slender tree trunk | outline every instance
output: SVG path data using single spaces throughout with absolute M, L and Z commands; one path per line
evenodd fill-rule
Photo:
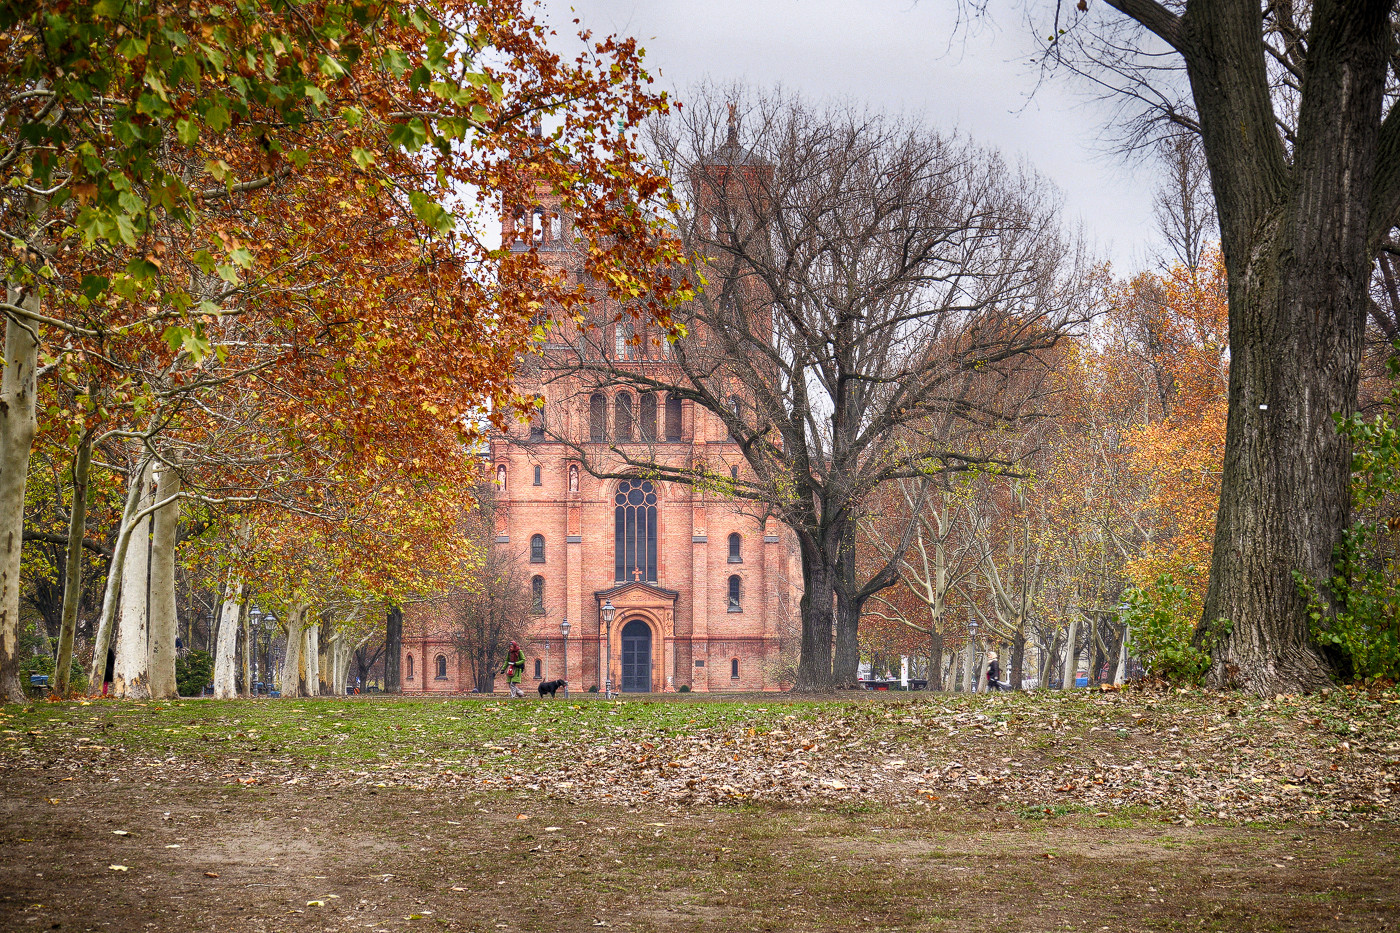
M 385 682 L 385 692 L 395 694 L 402 692 L 400 665 L 402 650 L 403 617 L 401 607 L 395 606 L 388 609 L 386 628 L 386 642 L 384 660 Z
M 319 627 L 319 622 L 311 622 L 306 628 L 304 638 L 301 692 L 306 696 L 314 697 L 319 695 Z
M 224 597 L 222 602 L 215 653 L 214 678 L 214 698 L 219 699 L 234 699 L 237 695 L 235 680 L 235 658 L 239 626 L 240 607 L 238 597 L 242 585 L 236 573 L 231 571 L 224 589 Z
M 929 633 L 930 657 L 928 690 L 940 692 L 944 689 L 943 667 L 944 665 L 943 658 L 944 639 L 941 631 L 941 620 L 935 619 Z
M 150 593 L 148 644 L 149 656 L 149 687 L 152 698 L 173 699 L 178 696 L 176 677 L 176 643 L 179 629 L 176 599 L 175 570 L 176 548 L 180 507 L 177 499 L 161 507 L 152 516 L 153 527 L 151 540 Z M 163 465 L 157 476 L 156 502 L 166 502 L 179 494 L 181 485 L 180 474 L 168 465 Z
M 100 620 L 94 638 L 94 650 L 89 679 L 89 695 L 101 694 L 106 670 L 106 659 L 111 647 L 120 602 L 121 584 L 124 573 L 126 557 L 136 526 L 132 519 L 139 511 L 144 491 L 140 478 L 144 473 L 147 455 L 142 450 L 132 475 L 139 479 L 129 482 L 126 501 L 105 584 Z
M 970 638 L 963 651 L 962 689 L 965 694 L 972 691 L 974 677 L 973 672 L 975 664 L 975 648 Z
M 20 597 L 25 486 L 30 453 L 37 428 L 36 405 L 37 340 L 31 326 L 6 318 L 3 376 L 0 380 L 0 517 L 0 612 L 0 702 L 25 702 L 25 697 L 19 679 Z M 39 297 L 30 289 L 22 293 L 6 284 L 7 301 L 38 313 Z
M 113 688 L 114 696 L 131 699 L 150 699 L 149 675 L 148 596 L 149 584 L 151 516 L 147 515 L 137 521 L 131 533 L 133 539 L 122 572 L 120 618 L 117 635 L 116 661 Z M 140 488 L 139 504 L 143 509 L 152 503 L 151 484 L 151 462 L 147 459 L 134 481 Z
M 798 692 L 824 692 L 832 688 L 832 652 L 834 587 L 828 568 L 820 553 L 804 542 L 801 546 L 804 586 L 801 602 L 802 633 L 800 658 L 794 690 Z
M 253 697 L 253 666 L 256 662 L 256 654 L 257 648 L 250 624 L 250 608 L 247 598 L 247 585 L 243 584 L 239 590 L 239 602 L 238 625 L 242 635 L 241 672 L 241 696 L 247 698 Z
M 71 664 L 82 586 L 83 539 L 86 528 L 86 516 L 92 445 L 91 432 L 84 432 L 80 439 L 73 465 L 73 491 L 67 547 L 65 558 L 64 591 L 60 633 L 55 671 L 55 694 L 65 698 L 70 693 Z
M 1076 672 L 1078 651 L 1077 650 L 1078 622 L 1077 618 L 1071 618 L 1066 639 L 1063 666 L 1062 690 L 1070 690 L 1074 685 L 1074 676 Z
M 1126 669 L 1128 654 L 1128 635 L 1126 625 L 1118 643 L 1118 651 L 1113 682 L 1115 686 L 1122 686 L 1126 680 Z

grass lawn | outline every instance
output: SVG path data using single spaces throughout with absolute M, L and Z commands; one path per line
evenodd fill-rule
M 1068 694 L 859 696 L 816 702 L 781 696 L 600 700 L 398 699 L 47 703 L 0 709 L 0 929 L 35 930 L 749 930 L 1378 930 L 1400 924 L 1400 693 L 1337 691 L 1325 697 L 1258 699 L 1214 694 L 1074 691 Z

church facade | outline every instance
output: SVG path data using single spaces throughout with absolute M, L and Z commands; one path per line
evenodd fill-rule
M 541 400 L 538 418 L 491 439 L 489 470 L 497 486 L 497 547 L 509 549 L 529 580 L 532 609 L 527 625 L 525 690 L 542 681 L 565 678 L 576 695 L 593 687 L 635 693 L 777 690 L 781 688 L 780 647 L 798 612 L 801 578 L 794 539 L 786 528 L 723 492 L 723 482 L 697 485 L 661 482 L 632 462 L 663 463 L 683 469 L 702 463 L 708 475 L 741 481 L 748 465 L 719 417 L 690 401 L 598 379 L 569 366 L 589 337 L 629 369 L 675 383 L 667 344 L 600 299 L 584 336 L 566 324 L 551 323 L 542 359 L 523 366 L 518 389 Z M 473 689 L 470 673 L 430 609 L 407 610 L 400 670 L 405 693 L 463 693 Z M 567 220 L 545 195 L 529 212 L 507 212 L 502 232 L 513 249 L 539 249 L 572 275 L 583 275 Z

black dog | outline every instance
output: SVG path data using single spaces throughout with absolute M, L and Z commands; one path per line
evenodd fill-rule
M 567 685 L 567 681 L 562 679 L 543 682 L 538 687 L 540 699 L 547 693 L 553 698 L 557 690 Z

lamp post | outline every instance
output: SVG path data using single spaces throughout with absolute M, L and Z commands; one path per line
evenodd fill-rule
M 257 697 L 256 685 L 258 681 L 258 664 L 257 645 L 260 634 L 260 630 L 262 611 L 255 606 L 249 610 L 250 628 L 250 633 L 249 643 L 245 645 L 245 657 L 251 658 L 251 673 L 250 682 L 245 685 L 250 696 Z
M 600 609 L 601 618 L 606 627 L 606 644 L 607 664 L 605 674 L 605 689 L 604 693 L 605 699 L 612 699 L 611 666 L 611 642 L 610 635 L 612 622 L 615 616 L 615 609 L 609 600 L 606 600 Z
M 560 627 L 563 643 L 564 691 L 566 701 L 569 695 L 567 660 L 567 654 L 568 636 L 571 626 L 566 617 L 560 622 Z

